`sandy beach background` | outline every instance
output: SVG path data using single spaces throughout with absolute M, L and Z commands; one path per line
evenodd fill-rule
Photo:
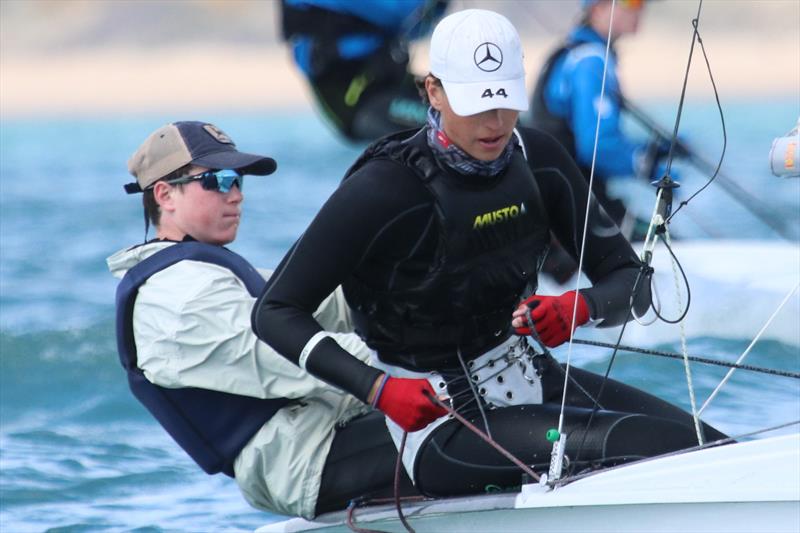
M 135 115 L 148 112 L 184 114 L 212 112 L 310 109 L 310 93 L 292 63 L 286 46 L 280 41 L 277 0 L 0 0 L 0 117 Z M 699 27 L 722 100 L 742 98 L 800 97 L 800 3 L 796 0 L 705 0 L 702 5 Z M 692 37 L 691 21 L 697 14 L 699 2 L 690 0 L 658 0 L 648 4 L 639 35 L 620 41 L 621 75 L 626 90 L 634 100 L 679 98 Z M 501 11 L 515 22 L 525 42 L 530 87 L 547 51 L 557 43 L 578 16 L 578 0 L 454 0 L 450 10 L 479 7 Z M 711 87 L 700 50 L 696 46 L 688 92 L 688 98 L 711 98 Z M 427 52 L 425 40 L 413 46 L 413 68 L 419 74 L 427 71 Z

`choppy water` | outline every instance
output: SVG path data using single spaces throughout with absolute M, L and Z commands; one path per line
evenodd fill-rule
M 7 121 L 0 124 L 0 464 L 0 528 L 4 531 L 91 531 L 95 530 L 190 531 L 251 530 L 277 517 L 248 508 L 233 482 L 222 476 L 207 477 L 173 443 L 130 394 L 116 356 L 112 318 L 115 281 L 106 270 L 104 258 L 123 246 L 142 241 L 143 227 L 139 198 L 124 195 L 127 158 L 149 132 L 169 120 L 200 119 L 212 121 L 232 136 L 242 150 L 267 152 L 278 159 L 280 171 L 269 179 L 248 178 L 244 219 L 238 241 L 231 247 L 259 266 L 274 266 L 332 190 L 359 150 L 336 139 L 313 115 L 279 115 L 182 117 L 154 116 L 115 119 Z M 752 194 L 769 202 L 776 214 L 789 220 L 796 236 L 800 227 L 800 180 L 780 180 L 768 174 L 767 154 L 772 139 L 790 129 L 800 112 L 797 100 L 781 102 L 742 102 L 725 105 L 729 142 L 726 170 Z M 800 418 L 800 388 L 796 381 L 739 372 L 709 409 L 706 417 L 721 429 L 734 433 Z M 687 407 L 688 399 L 681 363 L 633 355 L 620 355 L 611 375 Z M 714 187 L 698 200 L 694 216 L 721 233 L 752 238 L 775 238 L 769 230 Z M 722 143 L 713 108 L 699 105 L 688 108 L 681 129 L 714 160 Z M 798 371 L 798 347 L 766 341 L 758 344 L 747 363 Z M 705 337 L 690 339 L 689 352 L 732 360 L 744 350 L 751 339 L 725 340 Z M 721 379 L 725 369 L 694 366 L 698 397 L 703 399 Z M 581 348 L 575 357 L 591 370 L 604 371 L 607 351 Z M 702 236 L 700 227 L 688 219 L 674 224 L 688 235 Z M 669 127 L 673 109 L 665 104 L 652 107 Z M 699 177 L 684 169 L 683 184 L 688 191 L 700 183 Z M 650 202 L 647 187 L 637 193 Z M 660 347 L 676 351 L 678 341 Z

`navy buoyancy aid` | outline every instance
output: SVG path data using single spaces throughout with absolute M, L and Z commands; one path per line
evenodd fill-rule
M 550 80 L 553 69 L 558 60 L 575 48 L 584 43 L 570 42 L 561 46 L 551 53 L 545 62 L 533 92 L 531 104 L 531 113 L 533 126 L 550 134 L 568 151 L 572 158 L 576 158 L 575 136 L 565 117 L 558 116 L 548 109 L 545 98 L 546 87 Z
M 510 336 L 511 314 L 526 289 L 535 289 L 538 270 L 549 241 L 549 223 L 535 179 L 521 150 L 516 151 L 507 169 L 496 177 L 466 181 L 452 171 L 438 166 L 423 131 L 409 138 L 409 131 L 392 135 L 373 144 L 348 172 L 345 178 L 372 159 L 388 159 L 397 162 L 400 172 L 411 172 L 419 178 L 433 197 L 439 231 L 434 257 L 413 257 L 395 268 L 391 287 L 378 287 L 353 275 L 343 286 L 358 332 L 369 346 L 377 351 L 382 361 L 416 370 L 427 370 L 457 364 L 456 348 L 469 360 L 501 342 Z
M 243 282 L 251 295 L 258 296 L 265 283 L 263 277 L 242 257 L 222 247 L 198 242 L 179 242 L 158 252 L 137 264 L 126 273 L 116 290 L 116 334 L 118 351 L 121 363 L 127 372 L 129 385 L 134 395 L 150 412 L 174 439 L 204 471 L 210 474 L 221 472 L 234 477 L 233 462 L 241 450 L 253 436 L 276 412 L 291 400 L 283 398 L 264 399 L 191 387 L 171 389 L 159 386 L 148 381 L 137 364 L 137 354 L 133 330 L 133 310 L 139 288 L 154 274 L 182 260 L 191 260 L 212 263 L 229 269 Z

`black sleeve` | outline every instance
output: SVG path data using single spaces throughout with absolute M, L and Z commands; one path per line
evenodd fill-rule
M 599 325 L 607 327 L 619 325 L 628 320 L 632 293 L 636 292 L 634 307 L 637 314 L 644 314 L 650 301 L 649 282 L 641 269 L 643 265 L 627 240 L 591 194 L 584 256 L 582 269 L 592 283 L 592 287 L 579 290 L 588 302 L 593 320 L 602 320 Z M 577 165 L 565 149 L 551 136 L 538 130 L 522 128 L 529 164 L 536 178 L 551 225 L 551 229 L 564 249 L 577 261 L 580 255 L 589 189 L 586 180 Z
M 325 204 L 307 229 L 283 259 L 254 306 L 252 317 L 252 325 L 256 335 L 288 359 L 296 363 L 310 339 L 322 329 L 312 315 L 323 299 L 347 279 L 370 254 L 378 253 L 385 254 L 388 246 L 393 253 L 403 253 L 403 247 L 408 246 L 402 237 L 425 225 L 419 214 L 426 213 L 432 217 L 432 199 L 424 196 L 424 190 L 417 178 L 391 161 L 372 161 L 344 181 Z M 380 372 L 353 357 L 332 339 L 326 338 L 316 345 L 306 359 L 306 369 L 315 376 L 365 401 Z

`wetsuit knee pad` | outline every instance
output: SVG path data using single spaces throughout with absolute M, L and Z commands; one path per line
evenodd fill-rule
M 516 489 L 522 482 L 522 471 L 498 451 L 456 420 L 451 420 L 436 430 L 421 447 L 415 466 L 415 482 L 421 493 L 431 496 L 450 496 Z M 546 438 L 547 430 L 558 425 L 560 406 L 555 404 L 539 404 L 504 407 L 485 411 L 492 438 L 511 453 L 527 464 L 542 466 L 549 463 L 551 445 Z M 473 411 L 470 421 L 482 431 L 485 427 L 482 417 Z
M 688 448 L 698 444 L 696 436 L 692 427 L 672 420 L 640 414 L 624 413 L 609 411 L 598 411 L 593 415 L 582 412 L 576 414 L 566 413 L 565 428 L 567 435 L 566 453 L 572 472 L 588 467 L 612 466 Z M 587 431 L 586 427 L 590 417 L 591 423 Z
M 573 472 L 595 467 L 616 465 L 691 447 L 698 443 L 692 426 L 663 418 L 640 414 L 600 410 L 593 413 L 590 408 L 566 407 L 564 429 L 567 436 L 566 456 Z M 522 471 L 505 457 L 458 421 L 453 420 L 438 428 L 421 447 L 415 467 L 415 481 L 421 493 L 431 496 L 452 496 L 504 490 L 515 490 L 522 482 Z M 506 407 L 487 411 L 486 416 L 493 439 L 523 462 L 539 472 L 546 471 L 549 465 L 552 445 L 546 438 L 547 429 L 558 427 L 560 404 L 541 404 Z M 478 416 L 471 420 L 479 429 L 484 427 L 482 418 Z

